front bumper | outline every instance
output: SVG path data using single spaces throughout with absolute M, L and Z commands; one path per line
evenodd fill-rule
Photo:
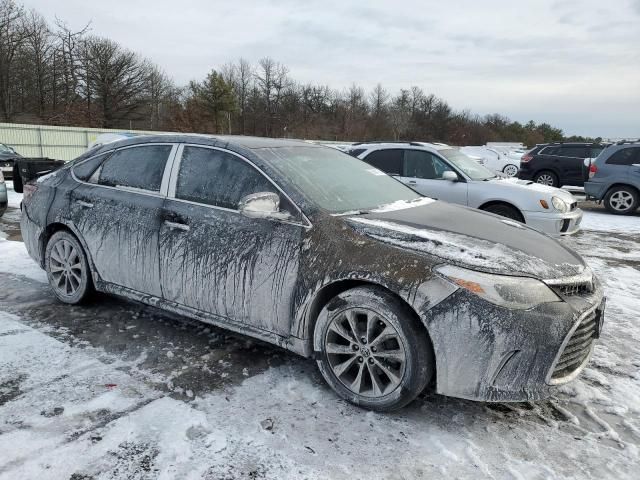
M 491 304 L 463 289 L 458 290 L 445 300 L 428 311 L 423 318 L 430 334 L 435 353 L 437 376 L 437 392 L 444 395 L 474 400 L 503 402 L 539 400 L 550 395 L 556 385 L 569 381 L 579 374 L 589 360 L 594 341 L 590 337 L 578 365 L 570 364 L 571 372 L 561 371 L 559 378 L 555 368 L 561 361 L 563 366 L 572 360 L 563 357 L 566 345 L 572 348 L 572 334 L 580 328 L 581 322 L 603 308 L 603 292 L 598 284 L 591 294 L 562 297 L 564 301 L 542 304 L 530 310 L 511 310 Z
M 565 213 L 524 212 L 525 221 L 526 225 L 550 235 L 570 235 L 576 233 L 579 229 L 583 214 L 582 209 L 576 208 L 575 210 Z
M 13 177 L 13 166 L 2 166 L 0 169 L 5 179 L 11 180 Z

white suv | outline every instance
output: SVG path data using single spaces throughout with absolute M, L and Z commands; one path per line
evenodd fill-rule
M 395 177 L 423 195 L 445 201 L 476 208 L 522 222 L 536 229 L 552 235 L 566 235 L 578 231 L 583 212 L 577 207 L 577 201 L 570 193 L 560 189 L 497 175 L 456 149 L 448 145 L 417 142 L 399 142 L 394 143 L 382 143 L 354 144 L 350 150 L 350 154 Z

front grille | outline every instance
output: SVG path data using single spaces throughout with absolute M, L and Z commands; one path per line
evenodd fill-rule
M 600 309 L 593 311 L 583 319 L 571 336 L 565 346 L 555 366 L 550 380 L 559 380 L 570 375 L 578 369 L 588 357 L 594 340 L 597 334 L 597 327 L 601 313 Z
M 593 293 L 593 281 L 581 281 L 579 282 L 573 282 L 562 284 L 552 285 L 553 290 L 561 296 L 565 296 L 586 295 Z

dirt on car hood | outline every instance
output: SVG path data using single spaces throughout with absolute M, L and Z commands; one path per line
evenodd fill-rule
M 514 221 L 476 210 L 442 202 L 434 202 L 424 205 L 347 217 L 346 221 L 361 234 L 381 242 L 435 256 L 449 263 L 494 273 L 531 276 L 541 279 L 556 279 L 579 274 L 585 269 L 585 263 L 579 255 L 556 240 L 548 236 Z

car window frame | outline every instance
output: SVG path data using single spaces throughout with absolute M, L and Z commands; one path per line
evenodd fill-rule
M 163 198 L 167 197 L 171 168 L 177 152 L 179 144 L 172 142 L 155 142 L 151 143 L 144 143 L 125 146 L 97 153 L 71 166 L 71 176 L 76 182 L 93 187 L 103 188 Z M 115 153 L 122 150 L 153 145 L 169 146 L 168 145 L 172 147 L 167 158 L 159 191 L 149 190 L 140 188 L 121 186 L 111 186 L 82 180 L 77 177 L 74 172 L 74 167 L 78 166 L 95 158 L 102 155 L 108 154 L 105 161 L 109 159 Z M 102 164 L 93 172 L 92 177 L 102 168 Z
M 363 161 L 368 164 L 372 167 L 379 170 L 387 175 L 391 177 L 402 177 L 404 170 L 404 154 L 405 148 L 401 146 L 395 147 L 388 147 L 370 148 L 361 153 L 362 156 L 355 157 Z M 400 151 L 400 173 L 391 173 L 379 167 L 374 165 L 367 160 L 371 155 L 381 152 L 387 152 L 390 151 Z
M 457 174 L 460 182 L 466 183 L 467 180 L 465 176 L 461 174 L 461 172 L 442 156 L 435 152 L 426 149 L 414 148 L 404 148 L 403 151 L 402 165 L 403 175 L 400 175 L 404 178 L 409 178 L 418 180 L 433 181 L 439 181 L 446 180 L 443 178 L 435 178 L 429 179 L 418 177 L 413 177 L 405 176 L 404 174 L 406 171 L 406 160 L 407 162 L 406 153 L 409 151 L 415 151 L 422 152 L 428 154 L 443 163 L 453 172 Z
M 618 149 L 611 154 L 605 161 L 604 164 L 609 165 L 627 167 L 634 166 L 640 163 L 640 147 L 629 145 Z M 634 151 L 631 158 L 632 163 L 628 164 L 614 163 L 609 162 L 614 156 L 625 150 L 632 150 Z
M 178 198 L 175 196 L 177 187 L 178 177 L 185 147 L 194 147 L 218 151 L 231 155 L 245 162 L 263 176 L 285 197 L 298 213 L 298 219 L 288 220 L 284 220 L 272 218 L 266 218 L 269 220 L 299 226 L 306 228 L 311 228 L 312 224 L 299 206 L 293 200 L 267 173 L 245 157 L 233 151 L 224 148 L 192 143 L 179 143 L 177 147 L 176 153 L 171 162 L 168 176 L 167 191 L 166 198 L 171 200 L 234 213 L 239 215 L 243 215 L 238 209 L 234 209 Z

